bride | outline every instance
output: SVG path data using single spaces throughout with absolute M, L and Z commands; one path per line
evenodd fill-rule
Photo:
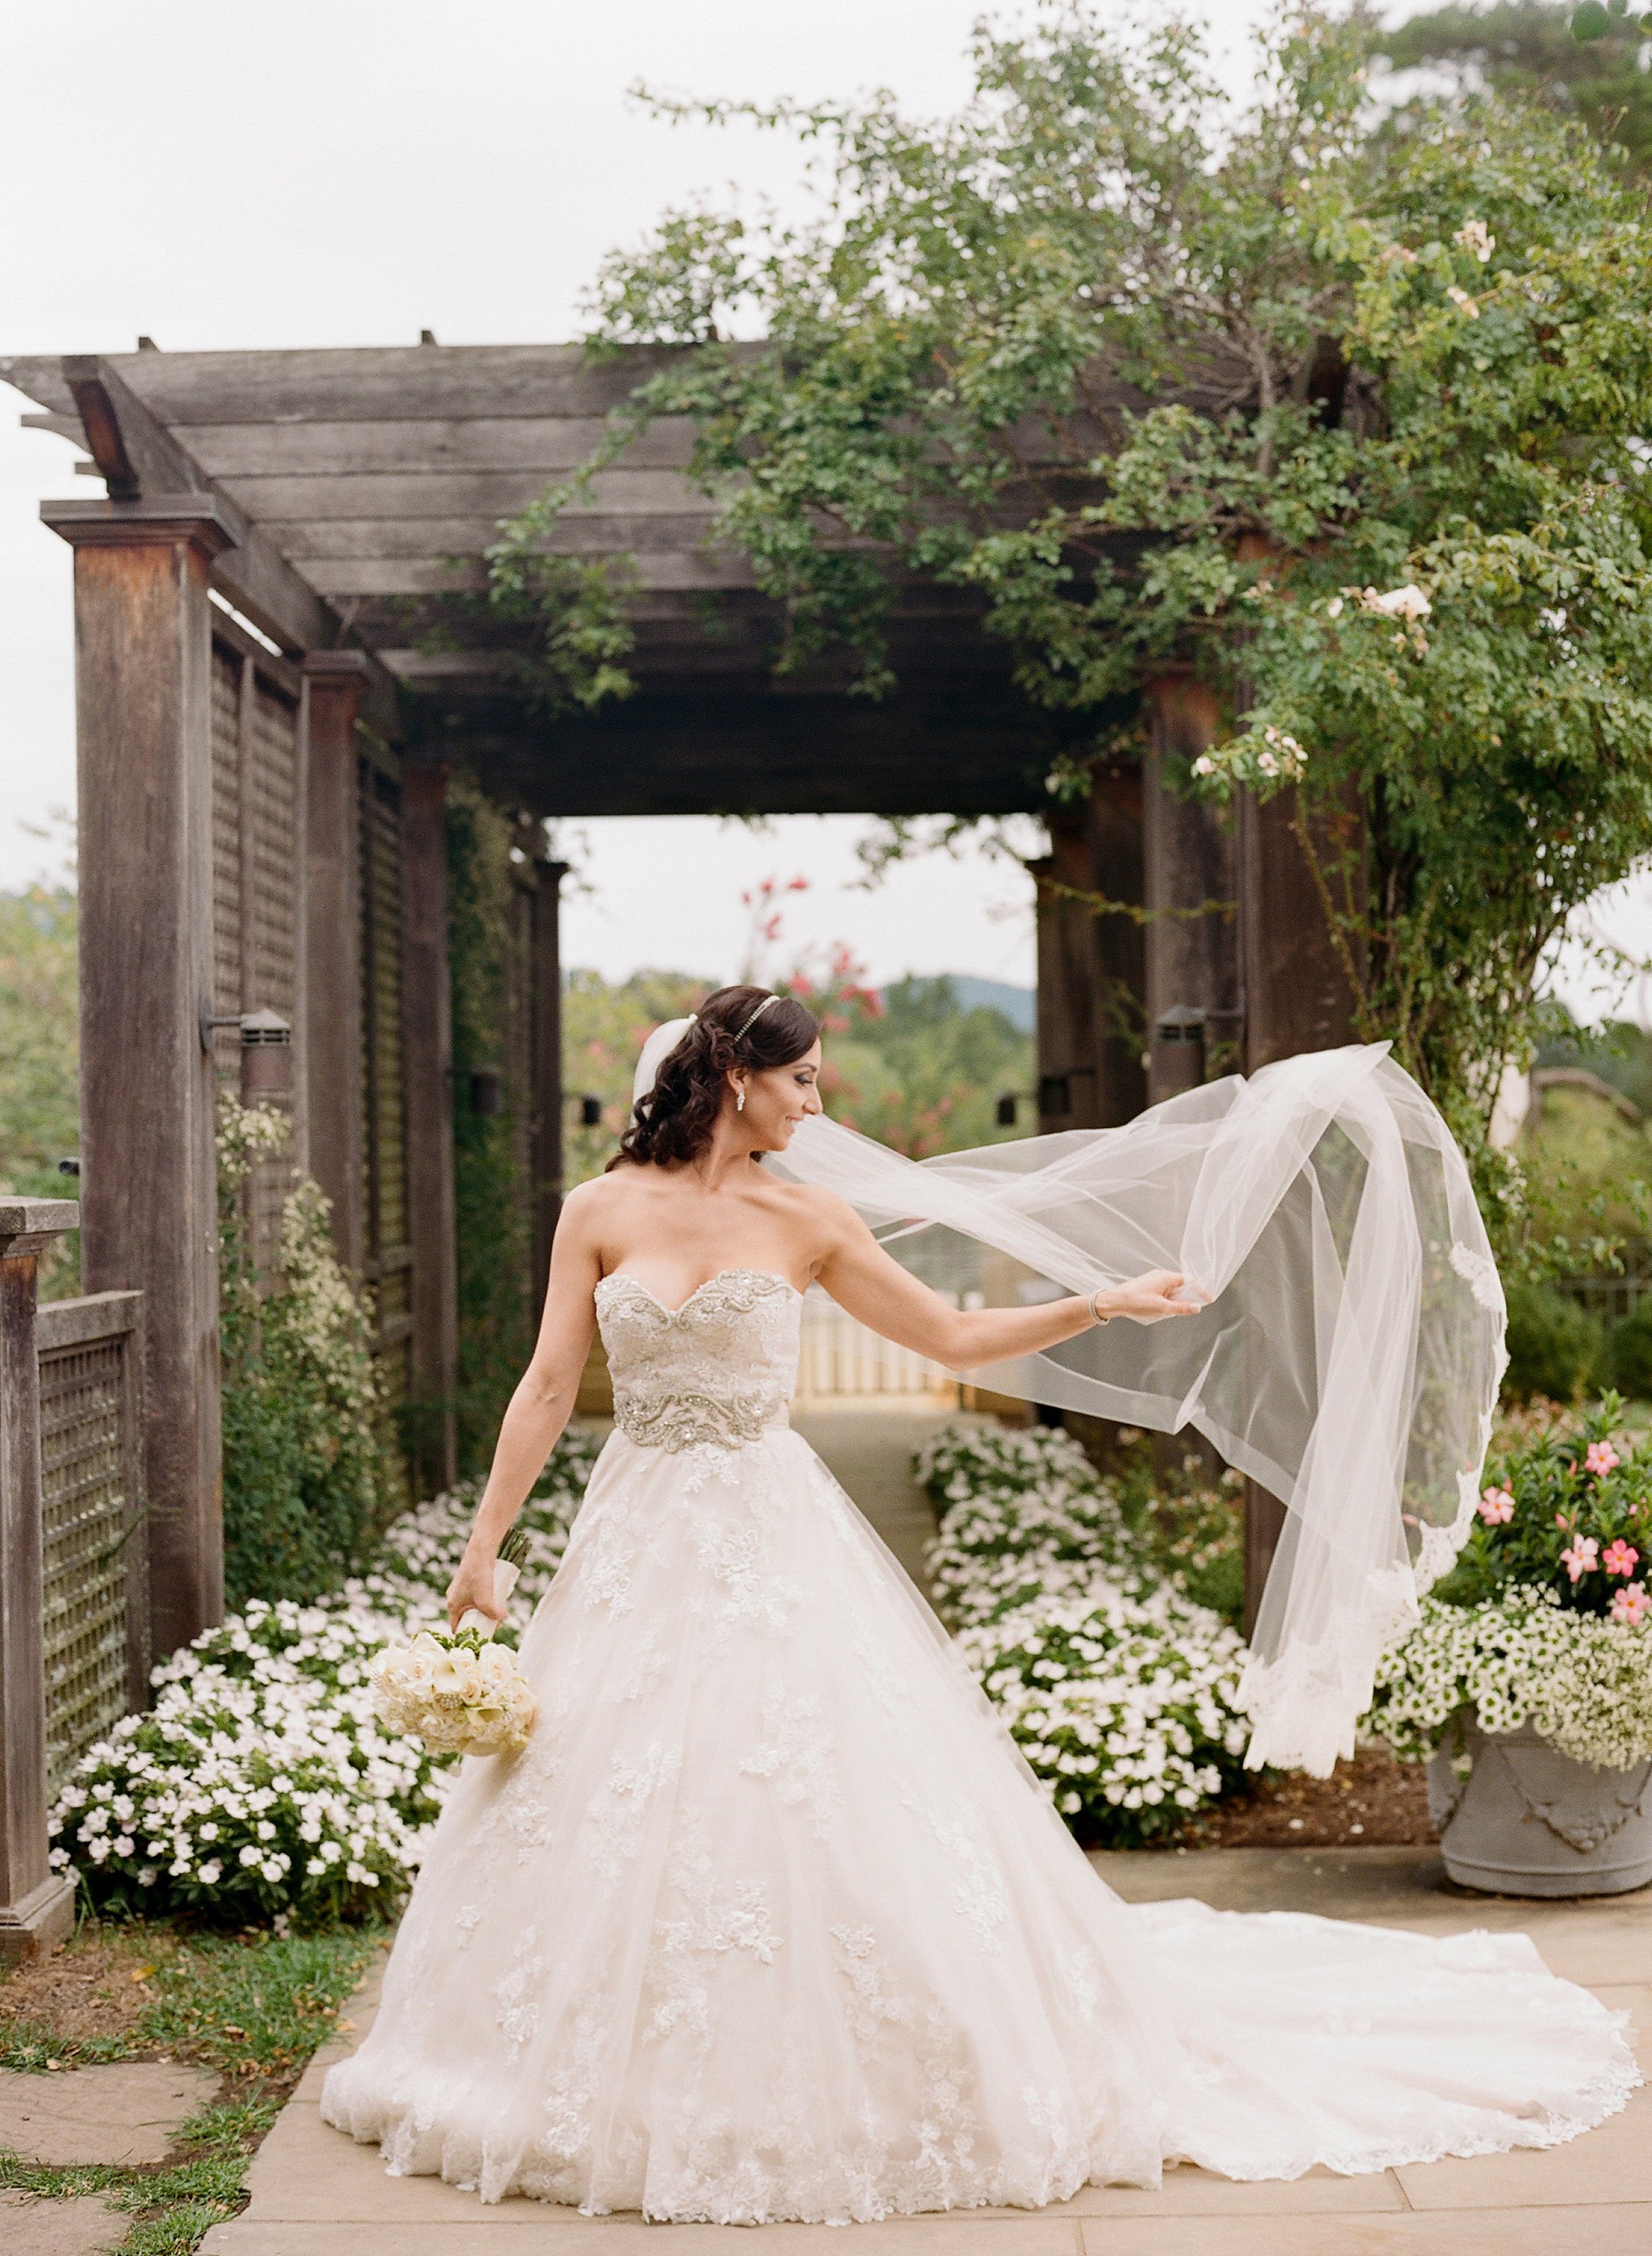
M 1409 1184 L 1421 1216 L 1432 1153 L 1465 1233 L 1459 1158 L 1420 1092 L 1379 1052 L 1339 1052 L 1178 1100 L 1125 1131 L 1008 1146 L 931 1174 L 820 1122 L 819 1027 L 798 1002 L 739 985 L 653 1039 L 618 1161 L 565 1202 L 537 1350 L 511 1403 L 448 1608 L 493 1614 L 496 1552 L 571 1412 L 595 1323 L 614 1372 L 615 1421 L 562 1563 L 521 1645 L 541 1715 L 525 1752 L 464 1763 L 402 1922 L 373 2031 L 326 2079 L 323 2119 L 382 2149 L 391 2172 L 662 2220 L 840 2222 L 979 2204 L 1044 2205 L 1093 2182 L 1154 2186 L 1180 2160 L 1241 2180 L 1353 2171 L 1563 2141 L 1615 2112 L 1638 2080 L 1621 2020 L 1548 1971 L 1528 1938 L 1478 1934 L 1448 1941 L 1298 1916 L 1219 1914 L 1195 1902 L 1127 1906 L 1100 1880 L 903 1572 L 787 1421 L 805 1292 L 814 1283 L 879 1332 L 953 1370 L 1009 1368 L 1049 1399 L 1084 1398 L 1219 1435 L 1234 1463 L 1269 1466 L 1293 1512 L 1255 1701 L 1259 1741 L 1352 1732 L 1347 1652 L 1390 1627 L 1393 1560 L 1367 1543 L 1359 1608 L 1325 1611 L 1326 1559 L 1354 1550 L 1318 1503 L 1350 1403 L 1442 1432 L 1440 1338 L 1501 1336 L 1501 1301 L 1482 1238 L 1461 1237 L 1396 1306 L 1409 1357 L 1390 1379 L 1371 1329 L 1338 1379 L 1344 1324 L 1381 1307 L 1395 1213 L 1362 1252 L 1362 1208 Z M 1096 1245 L 1198 1244 L 1209 1269 L 1163 1267 L 1026 1307 L 956 1308 L 883 1250 L 865 1215 L 1010 1248 L 1046 1236 L 1045 1276 L 1107 1275 Z M 1301 1354 L 1286 1322 L 1234 1346 L 1228 1318 L 1290 1278 L 1337 1312 L 1284 1408 L 1271 1363 Z M 1429 1514 L 1417 1456 L 1402 1442 L 1380 1504 L 1339 1506 L 1395 1531 Z M 1360 1212 L 1325 1191 L 1340 1146 L 1359 1153 Z M 1228 1187 L 1215 1220 L 1199 1224 L 1215 1157 Z M 1428 1291 L 1450 1291 L 1456 1318 L 1431 1336 Z M 1233 1219 L 1287 1147 L 1243 1229 Z M 1199 1153 L 1167 1191 L 1166 1153 Z

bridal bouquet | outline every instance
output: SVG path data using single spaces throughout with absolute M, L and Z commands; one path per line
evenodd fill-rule
M 475 1608 L 464 1614 L 455 1632 L 422 1629 L 405 1645 L 386 1646 L 371 1667 L 374 1712 L 389 1730 L 421 1738 L 431 1752 L 482 1755 L 518 1751 L 524 1746 L 537 1720 L 537 1698 L 520 1672 L 514 1652 L 492 1641 L 493 1623 Z M 502 1613 L 519 1574 L 527 1543 L 519 1530 L 512 1530 L 502 1546 L 496 1570 L 496 1603 Z

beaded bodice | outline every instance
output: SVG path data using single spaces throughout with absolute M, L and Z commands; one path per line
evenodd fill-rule
M 601 1280 L 595 1291 L 598 1321 L 613 1379 L 615 1424 L 631 1441 L 671 1451 L 705 1444 L 737 1449 L 787 1423 L 787 1406 L 796 1382 L 802 1298 L 785 1280 L 764 1271 L 734 1267 L 709 1279 L 678 1308 L 669 1308 L 637 1280 L 621 1271 Z

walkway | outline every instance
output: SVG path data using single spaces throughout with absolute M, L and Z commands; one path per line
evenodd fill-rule
M 376 1981 L 352 2004 L 353 2031 L 317 2056 L 250 2168 L 249 2210 L 207 2235 L 202 2256 L 620 2256 L 762 2248 L 872 2256 L 1646 2256 L 1652 2245 L 1652 2096 L 1639 2094 L 1627 2111 L 1584 2140 L 1550 2151 L 1437 2164 L 1348 2181 L 1319 2172 L 1293 2184 L 1234 2185 L 1192 2168 L 1172 2172 L 1161 2193 L 1089 2188 L 1070 2203 L 1040 2211 L 981 2210 L 846 2227 L 646 2226 L 636 2217 L 595 2219 L 517 2198 L 489 2206 L 436 2180 L 388 2178 L 377 2155 L 321 2126 L 317 2102 L 327 2066 L 350 2048 L 371 2022 Z M 1193 1895 L 1223 1909 L 1304 1911 L 1444 1935 L 1479 1927 L 1531 1931 L 1550 1967 L 1634 2015 L 1643 2057 L 1652 2069 L 1652 1898 L 1571 1904 L 1508 1903 L 1445 1891 L 1432 1850 L 1236 1850 L 1183 1855 L 1099 1854 L 1092 1861 L 1131 1900 Z M 919 1571 L 929 1507 L 904 1475 L 906 1456 L 938 1421 L 931 1413 L 903 1407 L 801 1414 L 797 1421 L 910 1570 Z

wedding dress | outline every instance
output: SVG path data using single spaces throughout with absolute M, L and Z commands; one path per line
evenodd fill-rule
M 1479 1934 L 1444 1942 L 1302 1916 L 1219 1914 L 1193 1901 L 1129 1907 L 1102 1884 L 901 1568 L 788 1421 L 803 1303 L 779 1277 L 737 1268 L 714 1277 L 674 1310 L 623 1273 L 597 1288 L 616 1416 L 560 1569 L 521 1645 L 541 1715 L 525 1752 L 465 1762 L 404 1917 L 371 2033 L 325 2080 L 323 2119 L 381 2148 L 393 2174 L 437 2174 L 493 2203 L 510 2193 L 664 2220 L 840 2222 L 983 2203 L 1038 2206 L 1091 2182 L 1156 2186 L 1164 2163 L 1183 2159 L 1236 2179 L 1290 2178 L 1319 2163 L 1343 2173 L 1564 2140 L 1615 2112 L 1639 2079 L 1617 2015 L 1546 1970 L 1529 1939 Z

